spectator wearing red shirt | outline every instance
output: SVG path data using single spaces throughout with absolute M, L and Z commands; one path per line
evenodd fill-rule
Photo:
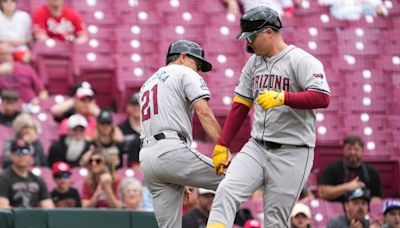
M 80 44 L 86 42 L 88 38 L 85 30 L 83 22 L 80 16 L 72 9 L 63 5 L 63 0 L 47 0 L 47 5 L 43 5 L 34 12 L 33 17 L 34 32 L 36 40 L 40 41 L 44 41 L 50 38 L 61 41 L 67 41 L 74 42 Z
M 121 201 L 119 200 L 118 191 L 119 185 L 121 181 L 121 177 L 117 176 L 111 159 L 109 154 L 103 153 L 99 150 L 95 150 L 91 155 L 89 161 L 89 173 L 84 183 L 83 183 L 81 200 L 82 198 L 82 206 L 86 208 L 121 208 Z
M 47 99 L 48 95 L 47 90 L 45 90 L 44 85 L 42 81 L 38 76 L 34 69 L 29 65 L 18 62 L 14 62 L 12 54 L 12 50 L 9 44 L 4 42 L 0 42 L 0 89 L 13 89 L 17 91 L 23 103 L 33 103 L 37 104 L 39 101 L 39 99 Z

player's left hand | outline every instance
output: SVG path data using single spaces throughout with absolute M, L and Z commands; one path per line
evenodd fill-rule
M 226 146 L 218 145 L 217 143 L 214 148 L 212 160 L 215 167 L 215 171 L 217 175 L 220 175 L 225 172 L 225 171 L 229 165 L 232 159 L 232 157 Z
M 271 108 L 280 106 L 284 105 L 284 101 L 285 95 L 284 91 L 279 91 L 269 90 L 271 91 L 260 92 L 260 94 L 257 99 L 258 104 L 265 110 Z

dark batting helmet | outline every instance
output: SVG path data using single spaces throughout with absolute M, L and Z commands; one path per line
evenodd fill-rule
M 204 59 L 204 51 L 200 45 L 192 41 L 186 40 L 178 40 L 170 44 L 167 55 L 168 58 L 170 55 L 184 53 L 199 60 L 201 63 L 200 68 L 202 72 L 207 72 L 211 70 L 212 66 L 209 62 Z
M 282 28 L 282 24 L 279 17 L 278 13 L 274 10 L 268 7 L 264 6 L 259 6 L 253 8 L 249 10 L 242 16 L 240 21 L 241 33 L 236 38 L 240 40 L 248 38 L 253 35 L 267 28 L 271 28 L 276 31 L 278 31 Z M 250 46 L 247 44 L 247 52 L 254 53 Z

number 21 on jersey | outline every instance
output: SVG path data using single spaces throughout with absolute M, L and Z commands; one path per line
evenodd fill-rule
M 151 90 L 146 90 L 143 94 L 141 98 L 142 103 L 143 105 L 141 109 L 142 122 L 143 121 L 144 121 L 150 118 L 151 118 L 152 115 L 154 115 L 158 114 L 157 92 L 157 84 L 150 89 Z

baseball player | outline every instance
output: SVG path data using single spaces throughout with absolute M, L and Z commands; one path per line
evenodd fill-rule
M 254 121 L 250 139 L 235 157 L 226 172 L 225 178 L 218 187 L 209 219 L 207 227 L 212 228 L 232 227 L 236 211 L 241 203 L 247 199 L 253 192 L 262 187 L 264 192 L 264 227 L 287 227 L 291 211 L 296 202 L 312 168 L 315 143 L 315 114 L 313 109 L 328 107 L 330 99 L 330 92 L 322 64 L 314 57 L 303 50 L 292 45 L 287 45 L 283 40 L 280 33 L 282 25 L 278 15 L 273 9 L 261 5 L 248 11 L 240 18 L 241 33 L 237 39 L 247 39 L 247 51 L 253 54 L 244 67 L 238 84 L 235 90 L 234 101 L 217 144 L 214 149 L 213 160 L 218 175 L 228 167 L 224 164 L 228 158 L 228 147 L 234 136 L 247 116 L 250 109 L 254 105 Z
M 159 228 L 178 228 L 182 226 L 182 207 L 184 192 L 184 186 L 190 186 L 215 190 L 223 177 L 214 174 L 214 167 L 211 159 L 190 148 L 192 140 L 192 121 L 193 111 L 196 112 L 205 131 L 212 141 L 216 143 L 221 131 L 220 127 L 208 105 L 210 94 L 208 87 L 199 73 L 212 70 L 212 65 L 204 59 L 204 51 L 198 44 L 187 40 L 178 40 L 169 46 L 166 62 L 167 66 L 162 67 L 145 82 L 140 90 L 140 99 L 142 148 L 140 152 L 141 169 L 143 173 L 145 182 L 152 194 L 155 213 Z

